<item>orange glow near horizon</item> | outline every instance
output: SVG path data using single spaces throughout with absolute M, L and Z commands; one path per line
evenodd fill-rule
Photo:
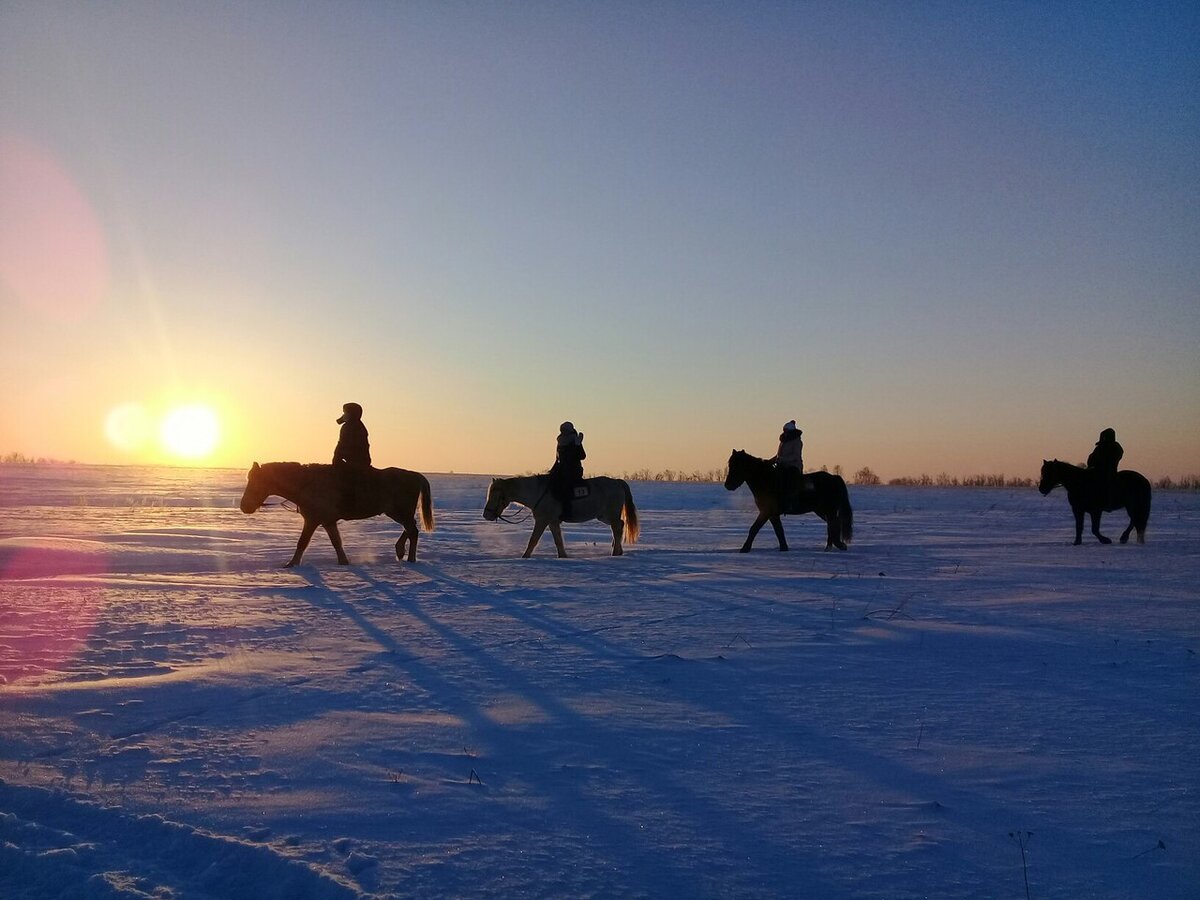
M 108 444 L 131 462 L 180 465 L 204 465 L 217 464 L 228 455 L 229 415 L 225 414 L 222 405 L 203 401 L 183 401 L 166 403 L 156 409 L 133 401 L 120 404 L 109 411 L 103 422 L 103 431 Z

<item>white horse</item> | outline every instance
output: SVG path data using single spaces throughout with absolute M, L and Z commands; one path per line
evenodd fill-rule
M 551 530 L 559 558 L 566 558 L 561 529 L 562 521 L 583 522 L 595 519 L 609 525 L 613 533 L 612 556 L 623 555 L 622 532 L 629 543 L 635 543 L 640 535 L 637 512 L 629 486 L 624 480 L 605 477 L 586 478 L 583 483 L 589 490 L 589 495 L 573 498 L 570 518 L 564 519 L 562 503 L 553 495 L 548 475 L 493 479 L 489 487 L 483 515 L 489 522 L 501 519 L 509 503 L 516 502 L 531 509 L 534 520 L 534 528 L 523 558 L 529 558 L 547 527 Z

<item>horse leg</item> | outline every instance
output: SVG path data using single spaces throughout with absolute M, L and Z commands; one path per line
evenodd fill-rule
M 1075 518 L 1075 536 L 1074 545 L 1080 545 L 1082 542 L 1082 533 L 1085 513 L 1081 507 L 1073 510 Z
M 1128 539 L 1134 528 L 1132 520 L 1128 526 L 1122 533 L 1119 539 L 1120 544 L 1124 544 L 1128 543 Z
M 535 520 L 535 525 L 527 547 L 522 558 L 530 558 L 535 548 L 547 526 L 548 522 L 540 520 Z
M 770 520 L 778 540 L 780 551 L 788 551 L 788 547 L 782 525 L 781 517 L 775 514 Z
M 290 561 L 285 564 L 285 567 L 294 567 L 298 565 L 319 523 L 313 520 L 305 519 L 303 528 L 295 549 L 293 556 Z
M 1092 526 L 1091 530 L 1095 537 L 1103 544 L 1111 544 L 1112 540 L 1100 533 L 1099 527 L 1102 514 L 1101 510 L 1092 510 L 1090 515 Z
M 553 537 L 557 553 L 558 558 L 567 558 L 567 554 L 564 545 L 560 521 L 554 521 L 549 524 L 549 528 Z
M 750 552 L 754 539 L 759 531 L 769 518 L 766 514 L 760 513 L 758 517 L 750 528 L 747 539 L 739 552 L 745 553 Z
M 827 530 L 827 544 L 825 550 L 829 551 L 833 546 L 842 551 L 846 549 L 845 544 L 841 541 L 840 536 L 841 527 L 838 515 L 834 514 L 826 518 Z
M 389 514 L 392 519 L 402 526 L 403 532 L 401 536 L 397 541 L 395 546 L 397 558 L 402 563 L 405 559 L 405 548 L 408 547 L 408 562 L 415 562 L 418 536 L 418 532 L 414 515 L 395 515 Z
M 623 555 L 622 538 L 623 524 L 618 514 L 615 521 L 610 523 L 613 536 L 612 551 L 612 556 L 619 556 Z
M 323 525 L 328 535 L 337 555 L 339 565 L 349 565 L 350 562 L 344 551 L 336 520 Z

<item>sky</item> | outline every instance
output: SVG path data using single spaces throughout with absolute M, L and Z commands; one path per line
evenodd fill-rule
M 1115 427 L 1129 466 L 1152 476 L 1200 474 L 1200 14 L 1196 3 L 459 3 L 17 3 L 0 6 L 0 453 L 88 462 L 247 466 L 255 460 L 329 461 L 344 401 L 363 405 L 375 463 L 434 472 L 521 473 L 549 467 L 560 422 L 570 419 L 584 433 L 589 473 L 722 469 L 733 447 L 770 457 L 786 420 L 804 429 L 806 467 L 870 468 L 884 478 L 925 473 L 1035 475 L 1043 457 L 1083 461 L 1103 428 Z

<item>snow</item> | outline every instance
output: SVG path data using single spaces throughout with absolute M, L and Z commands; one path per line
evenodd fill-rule
M 848 553 L 824 553 L 824 526 L 812 516 L 785 519 L 791 552 L 779 553 L 767 528 L 749 555 L 736 553 L 754 516 L 746 488 L 634 482 L 643 540 L 612 559 L 604 525 L 565 526 L 570 560 L 557 560 L 547 538 L 530 561 L 519 560 L 530 527 L 482 521 L 487 477 L 431 476 L 438 530 L 422 538 L 417 565 L 397 563 L 391 550 L 399 529 L 386 518 L 342 525 L 351 567 L 340 567 L 320 531 L 298 569 L 284 570 L 301 523 L 280 505 L 246 516 L 237 511 L 244 472 L 88 467 L 0 468 L 0 897 L 621 897 L 1025 897 L 1024 841 L 1030 897 L 1200 897 L 1200 623 L 1200 495 L 1156 493 L 1146 544 L 1072 546 L 1073 521 L 1062 491 L 851 487 L 856 536 Z M 1107 517 L 1106 533 L 1119 533 L 1124 517 Z

